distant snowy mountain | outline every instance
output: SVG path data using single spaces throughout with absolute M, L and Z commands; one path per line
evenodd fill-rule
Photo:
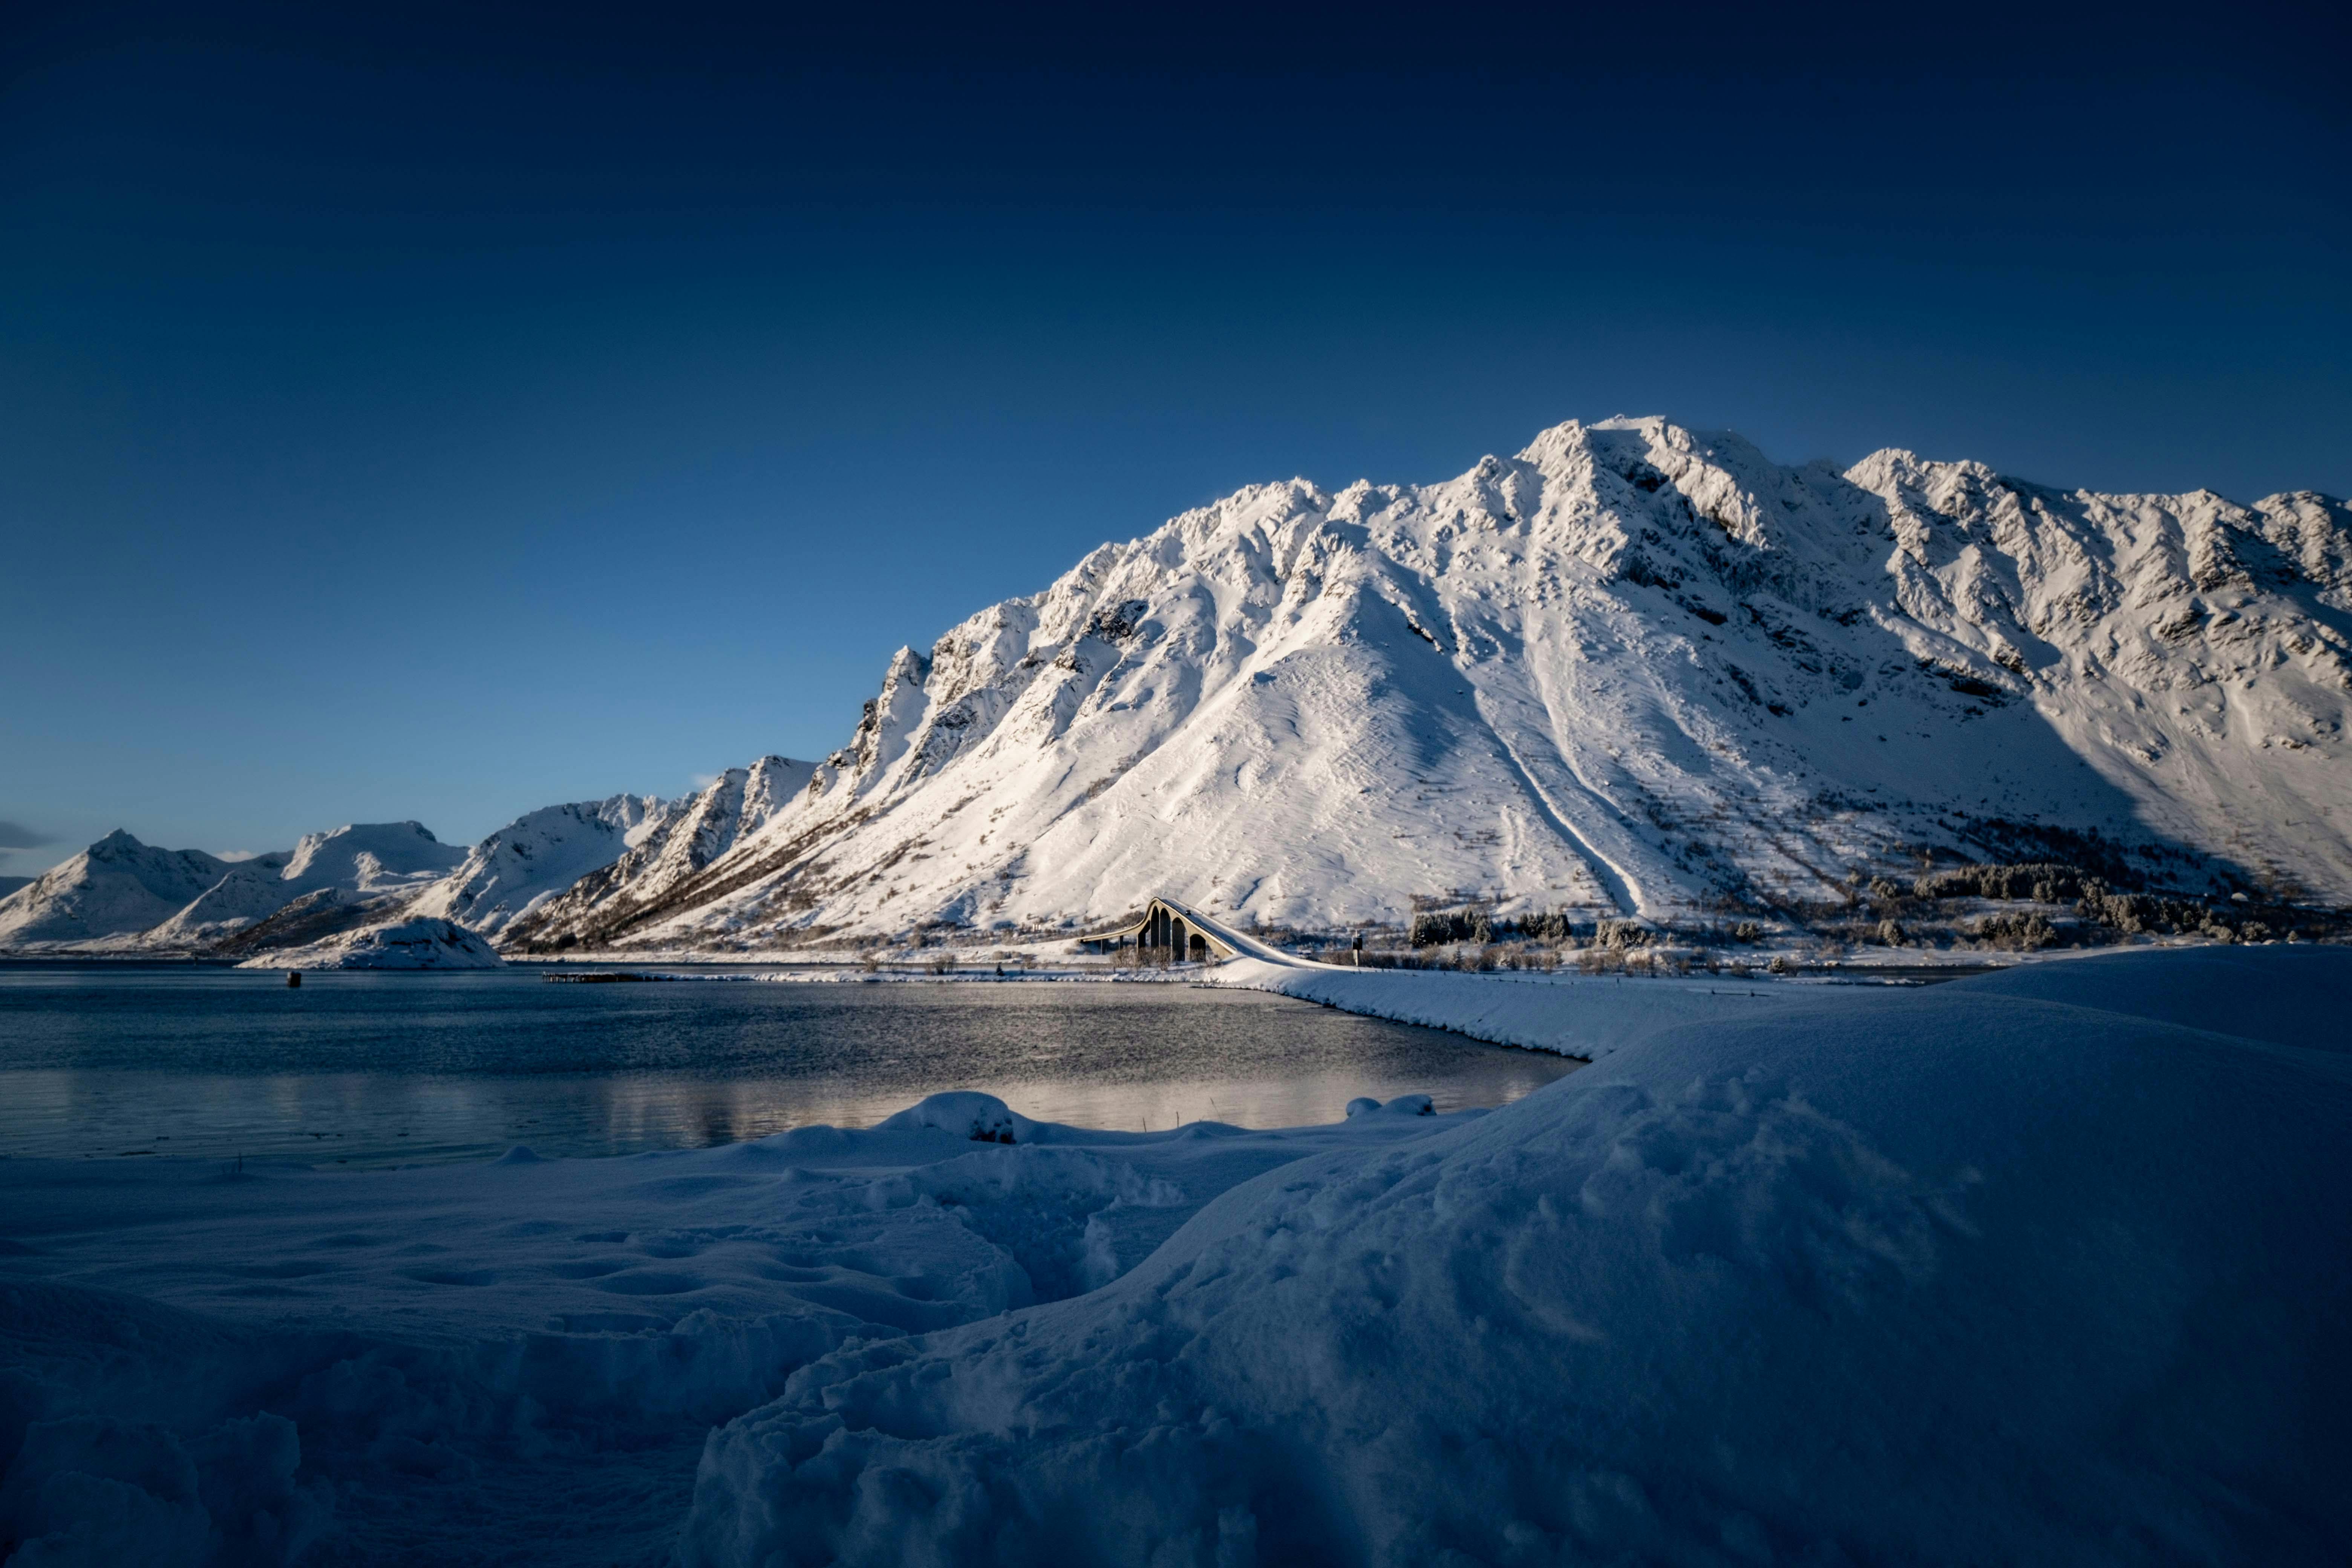
M 135 936 L 167 920 L 221 881 L 237 864 L 198 851 L 171 851 L 152 847 L 119 829 L 0 900 L 0 948 L 38 950 Z
M 23 888 L 30 885 L 36 879 L 31 876 L 0 876 L 0 899 L 3 899 Z
M 546 807 L 518 819 L 476 845 L 460 866 L 420 895 L 410 908 L 414 915 L 446 918 L 487 936 L 665 831 L 678 805 L 654 797 L 620 795 L 604 800 Z
M 818 765 L 771 754 L 748 768 L 729 769 L 701 791 L 662 812 L 646 816 L 625 851 L 557 896 L 536 904 L 504 932 L 507 943 L 560 943 L 586 925 L 640 918 L 682 888 L 708 889 L 701 873 L 800 805 Z
M 221 879 L 164 921 L 141 935 L 139 945 L 171 950 L 199 950 L 267 918 L 297 900 L 330 889 L 349 898 L 370 899 L 416 892 L 447 876 L 467 856 L 465 848 L 443 844 L 419 824 L 352 825 L 303 837 L 293 851 L 235 863 Z
M 2344 753 L 2352 643 L 2352 513 L 2342 500 L 2298 492 L 2242 507 L 2212 494 L 2115 496 L 2029 485 L 1982 467 L 1883 450 L 1849 469 L 1777 467 L 1744 440 L 1645 418 L 1559 426 L 1519 452 L 1435 486 L 1257 485 L 1087 558 L 1044 593 L 995 605 L 893 663 L 850 744 L 805 775 L 775 758 L 729 773 L 609 867 L 505 927 L 508 946 L 754 947 L 923 928 L 1066 929 L 1165 893 L 1219 915 L 1313 926 L 1400 918 L 1416 897 L 1666 917 L 1798 907 L 1843 896 L 1852 876 L 1916 871 L 1923 857 L 2131 856 L 2168 880 L 2352 900 L 2352 774 Z
M 900 649 L 848 744 L 819 764 L 766 756 L 676 803 L 625 795 L 535 811 L 466 851 L 408 824 L 343 828 L 248 862 L 152 849 L 119 832 L 0 901 L 0 949 L 269 953 L 410 919 L 446 920 L 527 952 L 616 947 L 742 951 L 941 929 L 1039 935 L 1094 922 L 1160 893 L 1223 918 L 1318 928 L 1400 920 L 1419 902 L 1669 919 L 1819 910 L 1876 874 L 1903 879 L 1936 859 L 2074 859 L 2174 889 L 2351 902 L 2352 508 L 2307 491 L 2242 506 L 2209 493 L 2118 496 L 2057 489 L 1890 449 L 1850 468 L 1776 466 L 1741 438 L 1642 418 L 1558 426 L 1518 453 L 1435 486 L 1261 484 L 1089 555 L 1045 592 L 983 610 L 922 651 Z
M 305 837 L 294 849 L 232 862 L 199 852 L 156 850 L 119 831 L 0 902 L 0 950 L 128 953 L 205 953 L 243 958 L 292 946 L 350 939 L 357 931 L 410 919 L 440 919 L 488 934 L 518 911 L 613 862 L 678 809 L 655 797 L 619 796 L 542 809 L 505 826 L 473 847 L 446 845 L 416 822 L 352 826 Z

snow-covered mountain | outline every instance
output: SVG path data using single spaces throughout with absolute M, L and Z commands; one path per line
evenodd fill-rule
M 746 768 L 730 769 L 695 795 L 644 819 L 624 852 L 514 921 L 504 934 L 508 943 L 561 943 L 585 926 L 637 917 L 684 887 L 704 888 L 701 873 L 800 804 L 818 765 L 770 754 Z
M 664 832 L 682 803 L 621 794 L 603 800 L 546 807 L 522 816 L 475 845 L 458 868 L 422 893 L 409 909 L 412 915 L 445 918 L 486 936 Z
M 231 862 L 197 850 L 170 851 L 148 846 L 119 829 L 0 900 L 0 948 L 37 950 L 137 935 L 170 919 L 245 862 Z
M 1044 593 L 995 605 L 893 663 L 855 736 L 786 797 L 777 759 L 725 775 L 665 829 L 504 931 L 508 945 L 760 946 L 938 926 L 1041 930 L 1092 921 L 1161 892 L 1223 916 L 1309 925 L 1398 919 L 1417 896 L 1664 917 L 1814 903 L 1842 895 L 1851 874 L 1916 871 L 1923 855 L 2133 857 L 2173 885 L 2246 882 L 2352 900 L 2352 774 L 2344 753 L 2352 643 L 2352 509 L 2311 492 L 2241 506 L 2211 494 L 2118 496 L 2062 490 L 1890 449 L 1850 468 L 1776 466 L 1745 440 L 1644 418 L 1560 426 L 1440 485 L 1257 485 L 1085 559 Z
M 199 852 L 155 850 L 120 830 L 0 902 L 0 951 L 252 954 L 332 940 L 402 920 L 448 920 L 479 933 L 493 932 L 514 914 L 614 861 L 677 813 L 679 805 L 650 796 L 620 796 L 545 808 L 509 824 L 472 847 L 443 844 L 417 822 L 352 826 L 304 837 L 294 849 L 232 862 Z
M 419 823 L 353 825 L 305 836 L 292 851 L 234 863 L 219 880 L 166 921 L 140 934 L 138 945 L 170 951 L 200 950 L 268 918 L 299 900 L 331 889 L 345 901 L 383 900 L 396 895 L 413 895 L 446 877 L 467 857 L 465 847 L 443 844 Z

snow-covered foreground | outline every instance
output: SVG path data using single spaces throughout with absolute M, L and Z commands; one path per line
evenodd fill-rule
M 942 1097 L 866 1132 L 817 1129 L 693 1153 L 352 1174 L 84 1163 L 0 1162 L 0 1531 L 28 1563 L 309 1561 L 1265 1563 L 2341 1562 L 2352 1545 L 2352 1040 L 2342 1019 L 2352 952 L 2281 948 L 2139 953 L 2058 963 L 1920 991 L 1807 992 L 1653 1030 L 1503 1111 L 1423 1117 L 1409 1100 L 1320 1129 L 1115 1134 L 1027 1123 L 985 1097 Z

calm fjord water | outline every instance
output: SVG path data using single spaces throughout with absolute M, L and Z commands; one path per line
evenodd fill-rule
M 438 973 L 317 973 L 291 990 L 278 973 L 177 966 L 82 963 L 0 965 L 0 1156 L 247 1155 L 362 1164 L 481 1156 L 521 1142 L 546 1155 L 599 1155 L 744 1140 L 813 1122 L 864 1126 L 942 1089 L 982 1089 L 1035 1119 L 1141 1130 L 1208 1118 L 1256 1128 L 1336 1121 L 1349 1098 L 1429 1092 L 1441 1109 L 1508 1103 L 1578 1065 L 1265 994 L 1168 984 L 771 984 L 711 981 L 641 984 L 551 984 L 532 970 Z

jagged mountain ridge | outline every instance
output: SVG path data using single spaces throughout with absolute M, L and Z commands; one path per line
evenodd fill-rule
M 519 818 L 473 846 L 462 865 L 415 898 L 408 911 L 412 916 L 446 919 L 485 936 L 496 935 L 506 924 L 665 832 L 680 805 L 649 795 L 617 795 L 602 800 L 545 807 Z
M 1777 466 L 1736 435 L 1692 433 L 1655 418 L 1558 426 L 1517 454 L 1435 486 L 1255 485 L 1126 544 L 1100 546 L 1046 591 L 984 609 L 921 653 L 901 649 L 852 741 L 755 824 L 708 791 L 734 839 L 709 857 L 631 854 L 508 929 L 509 944 L 745 948 L 923 928 L 1048 929 L 1090 922 L 1159 891 L 1223 915 L 1310 926 L 1399 918 L 1415 896 L 1659 916 L 1792 906 L 1840 895 L 1853 871 L 1915 869 L 1923 850 L 1965 854 L 2082 842 L 2136 852 L 2174 882 L 2251 878 L 2332 900 L 2352 898 L 2343 749 L 2352 632 L 2352 517 L 2343 502 L 2305 491 L 2241 507 L 2214 495 L 2114 496 L 2056 489 L 1890 449 L 1850 468 Z
M 694 883 L 701 872 L 797 803 L 815 774 L 817 764 L 769 754 L 746 768 L 729 768 L 697 794 L 648 816 L 630 836 L 626 848 L 559 891 L 535 900 L 515 919 L 503 937 L 508 942 L 562 944 L 587 911 L 601 910 L 608 921 L 624 910 L 639 910 L 656 906 L 677 887 Z
M 390 824 L 349 825 L 331 831 L 306 835 L 289 853 L 266 855 L 234 863 L 221 879 L 164 921 L 138 935 L 138 945 L 170 951 L 200 951 L 270 918 L 301 900 L 358 902 L 402 901 L 445 877 L 466 857 L 465 847 L 443 844 L 417 822 Z
M 446 920 L 485 935 L 665 830 L 684 804 L 627 795 L 536 810 L 470 847 L 444 845 L 418 823 L 363 824 L 306 836 L 294 849 L 229 861 L 202 852 L 153 849 L 121 829 L 0 901 L 0 950 L 67 952 L 258 954 L 323 942 L 400 920 Z

